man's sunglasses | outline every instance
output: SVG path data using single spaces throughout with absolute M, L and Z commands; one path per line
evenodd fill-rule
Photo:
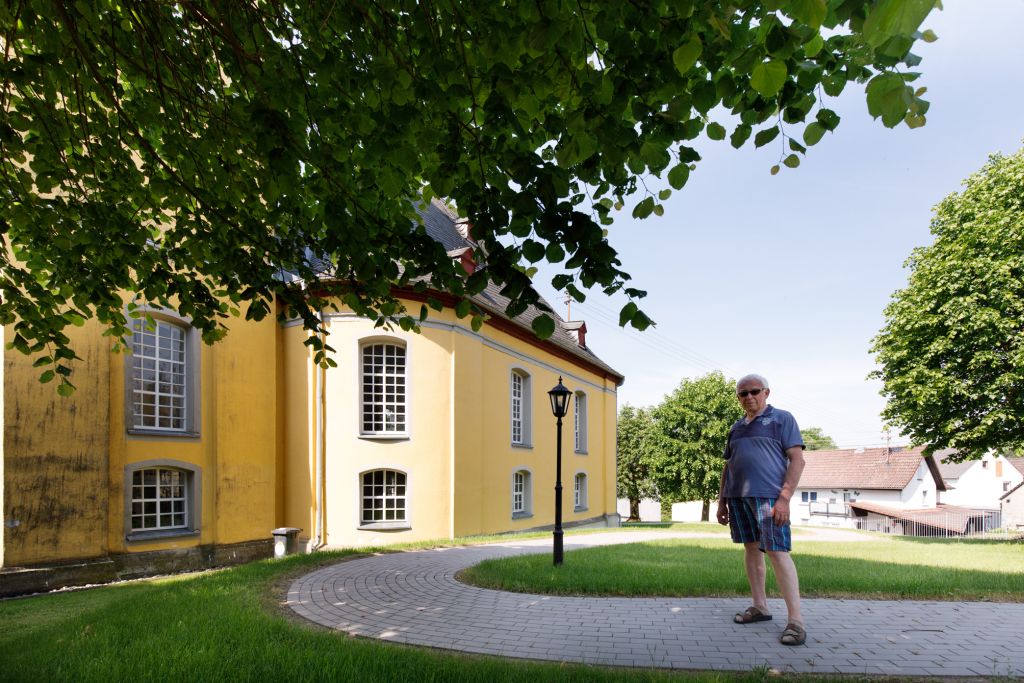
M 749 395 L 757 396 L 766 389 L 760 388 L 757 389 L 745 390 L 737 392 L 737 396 L 743 398 Z

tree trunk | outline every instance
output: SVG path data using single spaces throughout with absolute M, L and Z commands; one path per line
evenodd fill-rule
M 701 522 L 709 522 L 710 504 L 710 500 L 705 499 L 703 502 L 701 517 Z
M 639 513 L 640 502 L 640 498 L 629 498 L 629 516 L 626 522 L 640 522 L 640 511 Z

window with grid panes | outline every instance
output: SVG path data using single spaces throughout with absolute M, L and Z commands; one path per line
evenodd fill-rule
M 525 512 L 525 492 L 526 472 L 515 472 L 513 478 L 513 513 L 520 513 Z
M 574 476 L 574 507 L 577 509 L 583 509 L 587 507 L 587 479 L 586 474 L 579 473 Z
M 131 511 L 131 531 L 151 531 L 188 528 L 186 473 L 178 470 L 165 468 L 147 468 L 132 472 Z
M 362 347 L 362 434 L 374 434 L 405 433 L 407 429 L 406 382 L 406 349 L 400 345 L 388 343 L 372 343 Z
M 370 524 L 388 522 L 402 522 L 407 521 L 406 495 L 406 473 L 392 470 L 375 470 L 362 474 L 362 524 Z
M 134 319 L 132 323 L 132 379 L 133 425 L 137 428 L 170 431 L 185 431 L 187 427 L 187 376 L 186 331 L 183 327 L 161 320 L 155 321 L 155 326 L 149 326 L 145 319 Z
M 584 453 L 587 451 L 587 405 L 586 394 L 581 391 L 575 393 L 574 410 L 574 433 L 575 437 L 574 448 L 575 452 Z

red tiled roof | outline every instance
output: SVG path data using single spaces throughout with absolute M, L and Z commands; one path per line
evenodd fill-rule
M 873 503 L 853 501 L 848 503 L 849 507 L 890 517 L 895 519 L 920 525 L 964 534 L 971 518 L 984 517 L 984 512 L 967 508 L 947 505 L 940 505 L 935 508 L 917 509 L 906 509 L 894 508 Z
M 804 456 L 806 465 L 799 483 L 799 488 L 839 488 L 862 489 L 903 490 L 909 483 L 921 464 L 923 448 L 871 448 L 859 452 L 855 449 L 823 451 L 805 451 Z M 944 485 L 940 485 L 940 490 L 944 490 Z

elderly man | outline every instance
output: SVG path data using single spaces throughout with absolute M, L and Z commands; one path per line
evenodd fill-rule
M 732 541 L 744 544 L 746 571 L 753 599 L 752 606 L 735 616 L 735 623 L 748 624 L 772 619 L 767 603 L 765 585 L 766 570 L 764 556 L 768 555 L 788 610 L 787 625 L 780 638 L 783 645 L 802 645 L 807 637 L 801 614 L 798 575 L 791 557 L 790 502 L 804 468 L 803 441 L 796 421 L 790 413 L 766 404 L 770 391 L 768 381 L 760 375 L 750 374 L 737 381 L 736 395 L 746 415 L 732 426 L 728 438 L 717 515 L 719 523 L 730 526 Z

